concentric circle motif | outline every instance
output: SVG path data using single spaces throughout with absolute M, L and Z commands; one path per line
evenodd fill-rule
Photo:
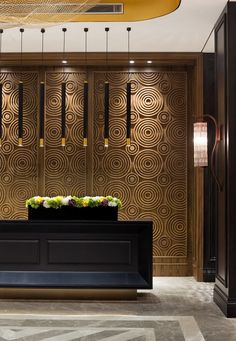
M 82 117 L 83 111 L 83 106 L 84 102 L 83 95 L 83 89 L 80 89 L 73 93 L 72 95 L 68 96 L 68 111 L 69 109 L 75 113 L 76 113 L 77 116 Z
M 46 124 L 46 145 L 50 147 L 55 147 L 60 145 L 61 139 L 61 125 L 60 123 L 58 118 L 58 120 L 54 119 L 47 119 Z
M 8 106 L 11 111 L 14 115 L 18 116 L 18 89 L 16 88 L 17 89 L 13 89 L 8 97 Z
M 158 84 L 160 92 L 163 94 L 167 94 L 170 90 L 171 91 L 172 86 L 171 83 L 167 77 L 165 76 Z
M 149 220 L 153 221 L 153 239 L 154 241 L 157 240 L 163 235 L 164 231 L 164 225 L 162 220 L 153 212 L 143 212 L 138 215 L 138 219 L 146 219 L 144 220 L 151 219 Z
M 11 216 L 11 220 L 24 220 L 28 219 L 28 213 L 26 209 L 18 211 L 17 211 L 12 214 Z
M 85 177 L 86 168 L 85 161 L 85 154 L 86 150 L 84 149 L 82 149 L 78 151 L 71 156 L 70 163 L 70 171 L 80 177 Z
M 64 174 L 66 168 L 67 170 L 69 161 L 67 156 L 64 151 L 57 149 L 53 149 L 47 151 L 45 159 L 46 175 L 47 177 L 56 179 Z
M 96 143 L 94 147 L 95 151 L 96 154 L 100 155 L 104 155 L 106 151 L 106 148 L 104 147 L 104 143 L 103 141 L 100 141 L 96 142 Z
M 157 121 L 157 120 L 149 118 L 145 118 L 141 120 L 134 126 L 133 132 L 135 140 L 138 144 L 145 148 L 152 148 L 156 147 L 159 142 L 161 141 L 163 133 L 163 130 L 161 126 Z
M 96 93 L 101 93 L 102 95 L 104 91 L 104 87 L 105 79 L 101 78 L 99 78 L 95 80 L 95 89 Z
M 164 125 L 168 124 L 171 120 L 172 119 L 170 113 L 166 112 L 167 111 L 164 111 L 160 112 L 157 116 L 157 118 L 162 125 Z
M 81 120 L 79 120 L 76 124 L 72 125 L 72 126 L 69 133 L 68 131 L 68 135 L 69 135 L 72 142 L 73 143 L 78 146 L 78 145 L 82 145 L 83 137 L 83 121 Z
M 30 85 L 32 86 L 33 84 L 37 84 L 38 78 L 38 74 L 33 72 L 25 72 L 21 73 L 21 72 L 16 74 L 19 81 L 21 81 L 26 85 Z
M 133 79 L 131 81 L 131 93 L 132 95 L 137 93 L 137 90 L 138 92 L 140 88 L 140 84 L 137 80 Z
M 139 182 L 139 176 L 135 173 L 129 173 L 125 178 L 125 183 L 129 186 L 136 186 Z
M 163 198 L 163 194 L 161 189 L 157 183 L 153 181 L 147 180 L 139 182 L 139 183 L 134 189 L 133 196 L 135 204 L 139 207 L 146 210 L 156 209 L 161 202 Z
M 25 180 L 17 179 L 17 182 L 12 183 L 9 188 L 9 194 L 8 192 L 9 197 L 9 201 L 12 205 L 17 211 L 22 209 L 25 208 L 25 203 L 27 199 L 35 195 L 36 184 L 31 181 Z
M 138 143 L 135 142 L 132 138 L 131 136 L 131 145 L 126 147 L 126 150 L 127 154 L 132 156 L 138 154 L 139 152 L 139 147 Z
M 187 248 L 185 244 L 175 244 L 168 248 L 168 249 L 166 253 L 166 256 L 177 257 L 186 257 L 187 255 Z
M 172 241 L 169 237 L 165 236 L 161 236 L 163 237 L 158 238 L 156 241 L 159 248 L 163 250 L 167 250 L 171 247 L 172 243 Z
M 172 85 L 172 87 L 177 88 L 182 88 L 182 89 L 186 88 L 187 73 L 185 72 L 178 72 L 174 71 L 176 72 L 167 72 L 166 74 L 169 79 L 169 80 Z
M 171 181 L 171 178 L 169 174 L 165 173 L 162 173 L 158 175 L 157 179 L 157 183 L 161 186 L 165 187 L 169 185 L 170 185 Z
M 140 210 L 136 205 L 132 205 L 132 204 L 128 206 L 127 209 L 127 214 L 130 220 L 131 219 L 136 219 L 138 217 Z
M 105 174 L 112 178 L 121 179 L 119 178 L 123 177 L 130 171 L 131 163 L 130 159 L 126 152 L 122 150 L 116 149 L 118 150 L 108 150 L 105 154 L 102 161 L 102 167 Z
M 95 114 L 96 116 L 96 120 L 97 124 L 103 124 L 104 120 L 104 112 L 100 110 L 97 110 Z M 99 108 L 101 108 L 100 106 Z
M 29 146 L 34 144 L 36 140 L 36 128 L 35 123 L 28 119 L 23 119 L 23 146 Z M 15 119 L 9 126 L 9 130 L 8 137 L 10 142 L 16 145 L 18 145 L 18 133 L 19 129 L 18 124 L 18 120 Z
M 1 72 L 0 78 L 0 82 L 3 83 L 4 83 L 5 79 L 6 81 L 9 75 L 9 73 L 7 72 Z
M 125 86 L 128 81 L 128 73 L 113 72 L 111 73 L 107 73 L 107 81 L 113 85 L 117 87 L 120 87 Z
M 1 190 L 0 201 L 1 207 L 6 201 L 6 192 L 4 187 L 2 186 Z
M 175 120 L 166 126 L 166 135 L 167 141 L 173 145 L 182 146 L 183 148 L 186 144 L 187 139 L 186 136 L 186 125 L 182 122 Z
M 9 155 L 14 151 L 14 146 L 11 142 L 7 141 L 3 141 L 2 145 L 1 150 L 4 154 Z
M 54 87 L 60 87 L 62 82 L 67 82 L 67 81 L 69 77 L 69 73 L 60 73 L 48 72 L 50 73 L 46 73 L 46 82 L 47 86 Z
M 15 91 L 17 87 L 17 84 L 12 80 L 7 79 L 7 81 L 6 79 L 3 83 L 3 90 L 6 96 L 7 95 L 12 93 L 12 91 Z
M 11 218 L 12 215 L 14 211 L 12 205 L 8 203 L 5 202 L 2 206 L 1 204 L 1 213 L 3 217 L 3 219 L 7 219 Z
M 164 104 L 162 95 L 161 94 L 158 90 L 152 87 L 147 87 L 149 88 L 143 88 L 139 90 L 134 98 L 134 110 L 135 110 L 141 114 L 145 115 L 145 117 L 156 116 L 162 109 Z
M 37 92 L 32 91 L 33 89 L 28 87 L 24 87 L 23 94 L 24 94 L 23 99 L 23 115 L 26 117 L 32 117 L 32 116 L 37 110 Z
M 118 116 L 125 115 L 126 113 L 126 92 L 124 89 L 118 88 L 112 88 L 114 89 L 110 89 L 110 113 L 111 117 L 115 117 L 116 118 Z
M 66 123 L 69 125 L 76 124 L 77 120 L 79 119 L 79 115 L 78 114 L 71 111 L 68 111 L 66 114 Z
M 186 176 L 187 172 L 187 159 L 186 161 L 187 155 L 185 155 L 185 151 L 179 151 L 181 150 L 177 151 L 179 152 L 173 151 L 170 153 L 168 155 L 165 161 L 165 167 L 169 174 L 171 174 L 171 176 L 176 177 L 182 178 Z
M 101 164 L 100 160 L 101 161 L 98 155 L 94 154 L 93 157 L 93 171 L 95 175 L 101 174 Z
M 54 117 L 60 116 L 61 104 L 61 92 L 60 88 L 52 87 L 54 88 L 48 88 L 46 92 L 47 100 L 47 105 L 46 112 L 47 110 L 47 115 Z
M 163 73 L 161 72 L 143 72 L 141 73 L 135 73 L 134 76 L 135 80 L 136 80 L 141 84 L 145 86 L 145 87 L 152 86 L 159 84 L 163 78 Z
M 162 255 L 162 253 L 159 247 L 158 248 L 158 244 L 157 246 L 156 243 L 157 242 L 153 243 L 153 256 L 156 257 L 161 257 Z
M 13 177 L 8 171 L 7 173 L 1 174 L 1 180 L 4 185 L 8 185 L 12 183 L 13 181 Z M 1 195 L 0 198 L 2 195 L 1 193 Z M 2 189 L 1 190 L 2 192 Z
M 124 220 L 125 221 L 129 220 L 129 219 L 128 215 L 124 212 L 124 210 L 120 211 L 118 211 L 118 219 L 119 221 Z
M 102 174 L 98 174 L 96 175 L 95 173 L 94 180 L 95 184 L 99 187 L 101 186 L 105 186 L 106 182 L 106 177 Z
M 160 142 L 157 147 L 158 153 L 165 156 L 169 154 L 171 150 L 171 145 L 165 142 Z
M 64 148 L 65 149 L 65 153 L 68 155 L 74 155 L 74 153 L 75 153 L 77 149 L 74 143 L 68 142 L 66 142 L 66 144 Z
M 139 116 L 137 112 L 133 111 L 131 111 L 131 124 L 136 124 L 138 122 L 139 118 Z
M 174 89 L 169 92 L 166 98 L 166 104 L 169 112 L 170 110 L 173 115 L 181 115 L 185 116 L 186 112 L 186 97 L 185 90 L 184 88 L 180 88 L 178 89 Z
M 12 111 L 10 110 L 4 110 L 3 113 L 3 123 L 6 124 L 10 124 L 14 119 L 14 115 Z
M 135 172 L 140 176 L 146 179 L 151 179 L 156 177 L 161 171 L 163 166 L 163 162 L 162 159 L 156 151 L 151 149 L 145 149 L 141 151 L 134 157 L 133 164 Z
M 77 181 L 77 176 L 76 178 L 75 174 L 71 173 L 65 173 L 65 175 L 63 177 L 63 183 L 64 183 L 66 187 L 71 187 L 75 185 Z
M 58 179 L 59 180 L 55 180 L 51 181 L 52 180 L 46 181 L 45 186 L 45 191 L 47 196 L 55 196 L 59 195 L 66 196 L 71 194 L 67 192 L 70 190 L 68 188 L 62 181 Z
M 119 118 L 113 119 L 113 117 L 110 121 L 110 130 L 109 132 L 110 136 L 109 141 L 111 146 L 118 147 L 120 147 L 126 145 L 126 123 L 124 119 Z
M 110 195 L 119 198 L 122 202 L 122 208 L 124 209 L 130 205 L 132 197 L 131 190 L 123 181 L 115 180 L 116 181 L 111 181 L 107 183 L 103 190 L 103 193 L 100 193 L 100 195 L 104 195 L 105 196 Z
M 79 196 L 83 196 L 87 195 L 85 185 L 85 178 L 81 178 L 71 189 L 71 195 Z
M 187 242 L 187 230 L 186 219 L 184 215 L 182 214 L 175 214 L 171 216 L 170 216 L 166 223 L 166 234 L 172 239 L 183 243 L 184 241 Z
M 167 205 L 163 204 L 157 207 L 157 213 L 159 217 L 160 215 L 160 218 L 165 219 L 167 219 L 170 215 L 172 211 L 170 207 Z
M 167 205 L 168 205 L 173 209 L 178 210 L 182 210 L 182 211 L 186 209 L 187 199 L 186 186 L 184 182 L 178 181 L 173 181 L 168 187 L 166 191 L 166 195 Z
M 32 151 L 25 149 L 19 149 L 21 148 L 17 149 L 9 155 L 8 164 L 8 168 L 11 173 L 15 176 L 17 176 L 20 178 L 24 178 L 29 177 L 35 174 L 36 170 L 36 157 L 37 157 Z M 20 179 L 19 182 L 20 184 Z

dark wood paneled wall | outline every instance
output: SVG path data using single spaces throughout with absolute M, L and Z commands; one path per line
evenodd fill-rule
M 232 2 L 228 2 L 217 24 L 215 33 L 216 49 L 216 64 L 217 86 L 217 106 L 218 122 L 221 128 L 221 139 L 218 156 L 218 175 L 222 186 L 222 190 L 218 192 L 218 205 L 217 209 L 218 213 L 217 252 L 216 284 L 214 290 L 214 299 L 227 317 L 236 317 L 236 249 L 235 245 L 236 239 L 236 212 L 235 208 L 236 196 L 236 159 L 235 155 L 236 151 L 236 121 L 235 117 L 236 99 L 235 93 L 236 89 L 236 47 L 235 43 L 236 27 L 236 3 Z
M 208 162 L 209 166 L 204 169 L 204 195 L 205 199 L 204 212 L 204 257 L 203 280 L 207 282 L 215 282 L 216 243 L 216 224 L 217 220 L 216 199 L 216 184 L 212 175 L 210 163 L 211 154 L 214 146 L 215 136 L 215 128 L 213 122 L 208 119 L 208 152 L 209 158 Z M 204 85 L 204 114 L 216 117 L 215 100 L 216 102 L 215 89 L 215 53 L 205 53 L 203 57 Z
M 23 206 L 26 198 L 36 194 L 45 195 L 68 194 L 85 195 L 110 194 L 120 196 L 124 203 L 123 208 L 120 213 L 120 219 L 140 219 L 152 218 L 154 222 L 154 275 L 192 275 L 192 249 L 194 245 L 194 274 L 200 280 L 202 265 L 202 209 L 193 216 L 195 192 L 199 193 L 200 199 L 202 188 L 202 171 L 195 173 L 195 181 L 193 186 L 193 169 L 191 155 L 192 127 L 192 114 L 201 114 L 201 56 L 186 55 L 186 61 L 173 61 L 172 65 L 145 69 L 141 68 L 133 69 L 131 74 L 132 84 L 132 144 L 130 148 L 125 147 L 125 85 L 128 78 L 127 70 L 111 70 L 106 74 L 111 84 L 110 111 L 110 147 L 105 151 L 103 144 L 103 87 L 105 78 L 104 67 L 90 67 L 88 71 L 90 90 L 90 110 L 89 145 L 85 150 L 82 146 L 82 114 L 83 96 L 82 88 L 85 75 L 83 68 L 75 67 L 65 68 L 65 75 L 61 69 L 40 68 L 34 67 L 35 72 L 21 72 L 27 80 L 34 73 L 34 81 L 30 81 L 32 87 L 29 98 L 24 100 L 30 102 L 27 115 L 32 115 L 33 128 L 25 126 L 25 146 L 21 148 L 17 147 L 17 127 L 15 127 L 15 140 L 10 143 L 16 154 L 27 151 L 27 146 L 33 150 L 34 160 L 28 160 L 24 167 L 23 156 L 11 166 L 7 158 L 12 158 L 11 149 L 2 164 L 7 174 L 11 175 L 12 169 L 17 173 L 13 180 L 16 186 L 20 184 L 19 170 L 23 167 L 21 175 L 25 179 L 28 165 L 32 171 L 32 180 L 28 176 L 29 188 L 25 182 L 22 186 L 23 194 L 15 200 L 14 209 L 18 215 L 10 214 L 0 208 L 1 219 L 27 218 L 27 213 Z M 37 137 L 38 87 L 41 80 L 46 80 L 46 148 L 39 148 Z M 67 84 L 67 141 L 65 149 L 60 146 L 60 84 L 64 79 Z M 7 147 L 11 138 L 9 129 L 4 136 L 2 151 Z M 18 73 L 8 69 L 8 76 L 18 80 Z M 8 194 L 2 200 L 12 206 L 12 201 Z M 7 112 L 4 110 L 4 124 L 7 128 Z M 6 192 L 8 188 L 1 179 L 1 186 Z M 4 92 L 6 92 L 7 84 L 3 79 Z M 202 206 L 202 201 L 197 199 L 196 204 Z M 12 119 L 17 121 L 17 111 Z M 35 137 L 31 142 L 29 135 Z

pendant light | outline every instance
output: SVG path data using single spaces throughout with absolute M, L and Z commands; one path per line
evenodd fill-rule
M 20 80 L 18 86 L 18 146 L 23 146 L 23 82 L 24 81 Z M 21 40 L 21 69 L 22 67 L 22 61 L 23 43 L 23 37 L 24 29 L 22 28 L 20 28 Z M 22 78 L 22 75 L 21 76 Z
M 109 83 L 107 80 L 107 76 L 108 58 L 108 38 L 109 28 L 107 27 L 105 28 L 106 36 L 106 79 L 105 83 L 104 100 L 104 146 L 107 147 L 108 147 L 109 139 Z
M 87 40 L 88 28 L 84 28 L 85 38 L 85 59 L 86 75 L 86 79 L 84 82 L 84 98 L 83 123 L 83 145 L 85 148 L 88 144 L 88 79 L 87 60 Z
M 40 113 L 39 118 L 39 145 L 40 147 L 44 147 L 44 123 L 45 115 L 44 111 L 45 103 L 45 85 L 44 81 L 41 81 L 40 84 L 40 89 L 39 100 L 40 98 L 39 109 Z M 42 37 L 42 64 L 43 66 L 44 58 L 44 37 L 45 29 L 43 28 L 41 29 Z
M 4 84 L 0 83 L 0 148 L 2 145 L 2 133 L 3 135 L 2 124 L 3 108 L 2 106 L 3 102 L 3 85 Z M 3 29 L 0 29 L 0 55 L 2 58 L 2 39 Z
M 130 69 L 128 69 L 128 79 L 126 93 L 126 103 L 127 105 L 126 110 L 127 114 L 126 131 L 126 142 L 128 147 L 130 146 L 131 142 L 131 88 L 130 73 Z M 131 27 L 127 27 L 127 34 L 128 40 L 127 38 L 128 48 L 128 65 L 130 65 L 130 35 Z
M 64 147 L 65 147 L 66 139 L 65 137 L 66 133 L 66 83 L 64 80 L 61 85 L 61 146 Z M 67 30 L 66 28 L 62 28 L 63 36 L 63 58 L 62 63 L 64 64 L 68 63 L 67 62 L 65 58 L 65 35 Z M 65 70 L 63 66 L 63 73 L 65 73 Z

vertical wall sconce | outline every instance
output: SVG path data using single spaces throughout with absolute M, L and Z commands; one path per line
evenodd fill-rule
M 208 146 L 207 133 L 207 122 L 196 122 L 198 123 L 194 123 L 194 167 L 203 167 L 208 166 L 208 154 L 207 150 Z
M 3 107 L 3 85 L 4 84 L 0 83 L 0 148 L 2 145 L 2 137 L 3 133 L 2 126 Z M 2 56 L 2 39 L 3 29 L 0 29 L 0 56 Z
M 86 75 L 86 79 L 84 82 L 84 99 L 83 118 L 83 145 L 85 148 L 88 144 L 88 90 L 89 92 L 88 83 L 88 79 L 87 60 L 87 40 L 88 28 L 84 28 L 85 38 L 85 59 Z
M 40 101 L 39 106 L 40 111 L 39 124 L 39 138 L 40 142 L 39 143 L 40 147 L 44 147 L 44 120 L 45 112 L 44 114 L 45 102 L 45 85 L 43 81 L 40 84 L 40 92 L 39 97 Z M 43 65 L 44 57 L 44 37 L 45 29 L 43 28 L 41 29 L 42 37 L 42 63 Z
M 194 167 L 204 167 L 208 166 L 208 125 L 205 121 L 203 122 L 198 122 L 194 123 Z M 214 159 L 217 149 L 219 143 L 221 139 L 220 132 L 220 128 L 217 123 L 216 119 L 212 116 L 207 114 L 208 115 L 203 115 L 203 119 L 209 119 L 214 124 L 215 134 L 215 139 L 213 148 L 211 152 L 210 159 L 210 167 L 212 175 L 217 185 L 219 191 L 221 191 L 222 187 L 215 171 L 214 163 Z
M 109 28 L 107 27 L 105 28 L 106 36 L 106 79 L 105 83 L 104 100 L 104 146 L 107 147 L 108 147 L 109 141 L 109 83 L 107 80 L 107 76 L 108 58 L 108 38 Z
M 64 80 L 61 85 L 61 146 L 64 147 L 66 142 L 66 83 Z M 62 61 L 64 65 L 65 63 L 65 35 L 67 30 L 66 28 L 62 28 L 63 36 L 63 59 Z M 64 67 L 63 69 L 63 73 L 65 73 Z
M 20 80 L 18 86 L 18 146 L 23 146 L 23 84 L 22 80 Z M 22 66 L 22 61 L 23 43 L 23 37 L 24 29 L 22 28 L 20 29 L 21 39 L 21 68 Z
M 126 92 L 126 101 L 127 107 L 126 109 L 127 113 L 126 132 L 126 138 L 127 146 L 130 146 L 131 142 L 131 88 L 130 75 L 130 71 L 128 68 L 128 80 Z M 127 27 L 128 45 L 128 65 L 130 65 L 130 35 L 131 27 Z

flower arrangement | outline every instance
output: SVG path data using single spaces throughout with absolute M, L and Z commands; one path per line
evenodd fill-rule
M 83 197 L 71 196 L 66 196 L 47 197 L 35 196 L 26 200 L 26 207 L 31 207 L 35 209 L 40 208 L 38 207 L 51 208 L 58 209 L 64 206 L 68 206 L 80 208 L 85 207 L 116 207 L 121 208 L 121 200 L 115 197 L 109 196 L 94 196 L 96 197 L 87 196 Z

